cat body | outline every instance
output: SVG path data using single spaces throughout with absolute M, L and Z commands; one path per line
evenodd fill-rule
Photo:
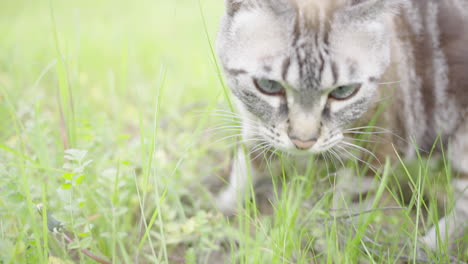
M 227 80 L 236 100 L 243 124 L 242 135 L 250 151 L 239 151 L 233 165 L 230 182 L 219 198 L 219 208 L 227 214 L 234 214 L 239 197 L 243 197 L 247 176 L 251 174 L 253 181 L 267 174 L 264 168 L 247 153 L 271 147 L 279 151 L 301 156 L 332 151 L 343 152 L 348 140 L 345 135 L 357 124 L 365 124 L 383 104 L 383 109 L 377 125 L 393 132 L 385 135 L 389 142 L 373 154 L 380 158 L 395 154 L 394 148 L 406 159 L 414 158 L 418 147 L 423 153 L 430 151 L 438 137 L 444 144 L 451 164 L 460 176 L 452 182 L 460 197 L 453 212 L 440 222 L 441 231 L 449 220 L 457 223 L 445 229 L 450 233 L 468 222 L 468 155 L 468 22 L 467 1 L 459 0 L 226 0 L 227 9 L 222 21 L 217 43 L 218 52 Z M 436 247 L 435 230 L 431 230 L 424 239 L 432 246 Z

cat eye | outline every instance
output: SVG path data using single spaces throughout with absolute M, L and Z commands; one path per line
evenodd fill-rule
M 345 100 L 350 98 L 356 94 L 359 90 L 361 88 L 361 84 L 351 84 L 349 85 L 341 86 L 332 91 L 329 95 L 330 97 L 336 100 Z
M 283 86 L 279 82 L 271 80 L 263 79 L 254 79 L 254 83 L 257 89 L 261 92 L 268 95 L 283 95 L 285 91 Z

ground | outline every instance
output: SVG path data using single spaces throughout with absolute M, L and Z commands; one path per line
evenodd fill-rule
M 442 162 L 434 163 L 421 159 L 394 170 L 390 164 L 375 177 L 376 191 L 355 201 L 372 206 L 368 211 L 347 207 L 330 209 L 333 181 L 326 177 L 334 167 L 347 167 L 357 175 L 367 174 L 353 161 L 326 165 L 313 157 L 307 172 L 275 178 L 274 185 L 266 188 L 277 199 L 265 214 L 258 212 L 255 205 L 261 198 L 249 199 L 236 217 L 226 218 L 214 208 L 213 194 L 222 186 L 236 140 L 234 131 L 212 128 L 236 123 L 226 119 L 226 111 L 231 111 L 229 93 L 223 82 L 213 50 L 214 41 L 223 1 L 215 0 L 58 1 L 2 0 L 0 12 L 0 263 L 143 263 L 378 263 L 421 262 L 446 263 L 467 252 L 451 251 L 445 243 L 433 253 L 418 243 L 418 236 L 434 223 L 441 211 L 427 194 L 451 191 L 445 184 L 452 176 L 450 166 Z M 390 206 L 386 206 L 385 200 L 397 200 Z M 405 188 L 411 191 L 409 196 L 403 195 Z

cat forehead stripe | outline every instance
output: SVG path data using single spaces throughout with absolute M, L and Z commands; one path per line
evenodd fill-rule
M 227 73 L 233 76 L 235 76 L 247 74 L 249 73 L 247 71 L 242 69 L 238 69 L 224 68 Z
M 282 68 L 282 72 L 281 70 L 282 74 L 281 75 L 283 80 L 287 80 L 287 76 L 289 71 L 289 69 L 291 65 L 291 60 L 289 57 L 287 58 L 283 61 Z

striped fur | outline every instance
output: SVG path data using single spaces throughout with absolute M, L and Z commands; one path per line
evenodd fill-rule
M 244 139 L 255 138 L 278 150 L 295 154 L 319 153 L 329 151 L 342 142 L 344 130 L 357 122 L 365 123 L 366 118 L 372 116 L 380 101 L 387 106 L 379 125 L 395 132 L 394 143 L 402 154 L 407 158 L 415 157 L 414 143 L 424 150 L 430 150 L 439 135 L 446 145 L 454 166 L 463 175 L 468 175 L 468 118 L 468 21 L 468 0 L 244 0 L 226 0 L 227 11 L 222 20 L 217 43 L 217 49 L 228 82 L 237 100 L 240 113 L 249 124 L 243 128 Z M 222 196 L 227 198 L 220 199 L 220 207 L 233 210 L 232 197 L 242 193 L 246 171 L 236 170 L 230 176 L 235 178 Z M 253 79 L 266 79 L 281 82 L 286 92 L 280 96 L 270 96 L 260 93 L 253 84 Z M 354 83 L 361 83 L 361 89 L 350 99 L 341 101 L 331 100 L 329 94 L 334 88 Z M 291 134 L 303 139 L 313 138 L 316 142 L 309 150 L 298 150 L 293 141 Z M 458 204 L 454 212 L 466 212 L 468 206 Z M 434 238 L 428 237 L 427 242 L 434 245 Z M 466 222 L 467 216 L 460 222 Z
M 401 116 L 398 126 L 403 131 L 397 131 L 408 138 L 413 137 L 421 148 L 429 150 L 439 133 L 446 142 L 454 134 L 458 126 L 465 122 L 468 105 L 468 78 L 464 76 L 468 69 L 468 48 L 465 44 L 468 40 L 468 22 L 464 16 L 447 1 L 414 0 L 408 8 L 403 11 L 403 16 L 399 16 L 398 27 L 397 51 L 398 57 L 394 59 L 399 71 L 397 76 L 387 77 L 387 81 L 394 78 L 401 80 L 400 84 L 395 87 L 397 94 L 403 97 L 394 99 L 403 102 L 404 111 L 397 111 L 401 108 L 394 108 L 394 114 Z M 410 157 L 414 152 L 414 147 L 408 145 L 405 153 Z

